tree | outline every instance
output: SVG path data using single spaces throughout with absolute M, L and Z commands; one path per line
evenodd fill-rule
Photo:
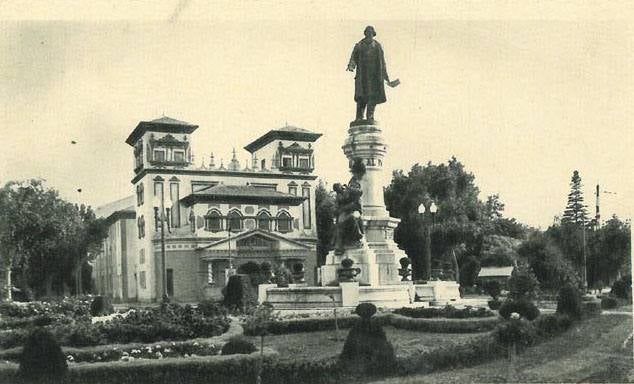
M 565 224 L 570 224 L 583 225 L 588 221 L 587 216 L 586 204 L 584 206 L 584 201 L 581 180 L 579 173 L 576 169 L 573 173 L 570 184 L 571 190 L 568 196 L 568 201 L 561 221 Z
M 82 208 L 62 200 L 55 189 L 46 188 L 42 180 L 33 179 L 23 182 L 9 181 L 0 191 L 0 246 L 4 253 L 10 256 L 10 265 L 18 274 L 17 284 L 29 295 L 33 289 L 38 296 L 50 296 L 54 292 L 69 291 L 68 284 L 77 278 L 74 272 L 85 262 L 88 249 L 96 250 L 105 234 L 102 222 L 94 218 L 94 213 L 87 207 Z
M 317 246 L 318 266 L 324 265 L 326 256 L 329 251 L 333 249 L 334 224 L 335 210 L 335 199 L 326 189 L 324 183 L 320 180 L 315 192 L 316 206 L 316 216 L 318 241 Z
M 499 267 L 504 266 L 511 266 L 515 264 L 518 256 L 516 251 L 519 241 L 506 236 L 494 235 L 490 235 L 485 238 L 481 258 L 481 265 L 485 267 L 490 267 L 495 266 Z
M 589 285 L 594 286 L 599 281 L 607 283 L 614 281 L 620 271 L 630 270 L 631 239 L 630 234 L 630 224 L 620 220 L 618 217 L 614 216 L 600 228 L 589 232 L 588 241 L 588 255 L 587 260 Z

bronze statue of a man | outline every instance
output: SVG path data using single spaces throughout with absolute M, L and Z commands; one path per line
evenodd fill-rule
M 351 167 L 352 177 L 347 185 L 338 183 L 334 184 L 333 189 L 336 193 L 336 230 L 334 240 L 335 255 L 342 255 L 345 251 L 345 247 L 357 247 L 361 246 L 360 240 L 363 238 L 363 227 L 361 217 L 362 208 L 361 197 L 363 193 L 360 182 L 366 171 L 363 161 L 359 158 L 355 158 Z
M 381 45 L 378 41 L 374 40 L 376 33 L 372 26 L 367 26 L 364 32 L 365 37 L 355 45 L 348 65 L 347 70 L 353 72 L 356 67 L 355 84 L 355 92 L 354 99 L 357 104 L 356 120 L 362 120 L 367 106 L 366 120 L 373 120 L 375 107 L 378 104 L 384 103 L 386 100 L 384 81 L 387 81 L 389 86 L 394 86 L 398 85 L 398 80 L 390 82 L 386 67 L 383 50 Z

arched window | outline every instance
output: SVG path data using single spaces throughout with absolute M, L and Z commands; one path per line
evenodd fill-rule
M 257 221 L 257 228 L 263 230 L 270 231 L 271 229 L 270 223 L 271 221 L 271 217 L 269 213 L 265 211 L 260 211 L 257 215 L 256 219 Z
M 221 213 L 216 210 L 210 210 L 205 217 L 205 230 L 213 232 L 217 232 L 222 230 L 222 218 Z
M 242 216 L 240 212 L 236 210 L 233 210 L 228 213 L 227 218 L 227 224 L 229 229 L 233 232 L 237 232 L 242 230 Z
M 287 212 L 283 211 L 277 215 L 277 231 L 282 233 L 291 232 L 292 230 L 292 217 Z

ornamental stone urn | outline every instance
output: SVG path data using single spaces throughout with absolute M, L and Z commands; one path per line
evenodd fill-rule
M 341 282 L 354 282 L 361 271 L 361 268 L 352 268 L 354 262 L 351 258 L 346 258 L 341 261 L 342 268 L 337 269 L 338 281 Z
M 297 262 L 292 265 L 292 280 L 294 284 L 301 284 L 305 283 L 305 274 L 304 267 L 303 263 L 299 262 Z
M 270 284 L 271 282 L 272 276 L 273 278 L 272 266 L 270 263 L 265 261 L 261 265 L 261 269 L 263 280 L 263 284 Z
M 399 258 L 399 262 L 401 266 L 401 267 L 398 271 L 400 276 L 402 277 L 401 281 L 410 281 L 410 277 L 412 273 L 410 268 L 409 267 L 411 262 L 409 258 L 408 257 L 404 257 L 400 259 Z

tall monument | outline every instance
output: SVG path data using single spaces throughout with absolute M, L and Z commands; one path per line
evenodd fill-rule
M 337 270 L 341 268 L 342 259 L 351 259 L 360 271 L 358 281 L 373 286 L 399 284 L 399 260 L 407 255 L 393 242 L 393 233 L 400 220 L 389 216 L 384 203 L 382 179 L 383 163 L 387 148 L 379 122 L 374 119 L 375 106 L 386 101 L 384 82 L 393 88 L 399 84 L 398 79 L 390 83 L 382 47 L 374 38 L 376 31 L 369 25 L 364 32 L 365 37 L 355 45 L 348 66 L 349 71 L 356 70 L 354 99 L 357 105 L 356 119 L 349 124 L 348 135 L 342 148 L 348 160 L 353 177 L 349 184 L 360 185 L 360 209 L 357 215 L 346 212 L 338 212 L 337 237 L 339 242 L 337 248 L 327 256 L 325 265 L 321 267 L 321 285 L 328 285 L 337 281 Z M 361 241 L 341 241 L 341 237 L 350 236 L 349 226 L 340 221 L 349 216 L 358 217 L 362 224 Z M 364 167 L 364 172 L 357 171 L 361 163 Z M 345 196 L 343 191 L 337 191 L 338 196 Z M 354 191 L 354 186 L 348 186 L 349 190 Z

